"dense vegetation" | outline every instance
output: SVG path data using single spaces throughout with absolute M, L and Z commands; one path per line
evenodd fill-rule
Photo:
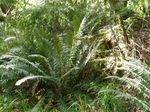
M 139 112 L 141 111 L 150 112 L 150 76 L 149 59 L 150 57 L 149 52 L 150 48 L 149 44 L 150 18 L 150 4 L 149 0 L 47 0 L 33 3 L 28 0 L 1 0 L 0 3 L 0 112 L 24 112 L 28 111 L 35 112 L 133 112 Z

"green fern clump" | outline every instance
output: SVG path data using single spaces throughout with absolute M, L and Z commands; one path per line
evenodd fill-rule
M 94 56 L 97 49 L 105 50 L 105 48 L 98 48 L 104 40 L 104 35 L 98 34 L 91 36 L 93 33 L 97 32 L 102 25 L 109 24 L 107 21 L 111 21 L 112 18 L 108 18 L 109 16 L 110 10 L 104 7 L 102 1 L 98 0 L 88 1 L 90 0 L 76 0 L 58 1 L 54 0 L 50 1 L 46 0 L 42 5 L 26 8 L 26 4 L 22 2 L 17 4 L 16 10 L 13 11 L 13 15 L 12 20 L 8 18 L 1 27 L 6 29 L 2 33 L 3 38 L 0 42 L 4 45 L 0 45 L 0 49 L 2 48 L 4 52 L 0 52 L 0 85 L 1 93 L 6 96 L 11 95 L 14 97 L 19 97 L 16 103 L 20 102 L 23 107 L 24 111 L 28 111 L 28 108 L 33 108 L 30 110 L 35 111 L 42 110 L 42 108 L 47 111 L 90 111 L 90 109 L 94 108 L 93 99 L 98 98 L 101 97 L 98 104 L 95 100 L 97 108 L 102 108 L 106 111 L 116 110 L 122 106 L 117 103 L 112 103 L 117 99 L 112 97 L 113 96 L 106 93 L 106 92 L 101 96 L 99 91 L 98 97 L 97 96 L 98 88 L 90 90 L 93 80 L 99 85 L 101 78 L 106 76 L 107 72 L 103 66 L 104 70 L 100 70 L 103 62 L 93 62 L 92 64 L 88 63 Z M 99 107 L 100 102 L 103 104 Z M 9 38 L 13 35 L 13 39 Z M 119 111 L 123 111 L 122 107 Z M 25 103 L 29 103 L 26 106 Z M 111 100 L 111 103 L 108 102 Z M 99 111 L 99 109 L 95 109 Z
M 20 52 L 16 50 L 12 51 L 10 50 L 0 57 L 1 62 L 0 69 L 0 73 L 1 79 L 0 81 L 2 92 L 3 93 L 11 91 L 15 95 L 15 89 L 21 88 L 22 92 L 24 92 L 27 94 L 25 95 L 31 102 L 33 97 L 40 102 L 47 102 L 45 103 L 51 102 L 52 108 L 58 105 L 58 103 L 64 103 L 68 101 L 66 100 L 60 102 L 60 98 L 63 96 L 67 97 L 70 94 L 72 97 L 72 89 L 78 82 L 82 76 L 80 76 L 82 70 L 88 62 L 94 55 L 97 49 L 104 39 L 99 39 L 99 37 L 95 38 L 91 45 L 86 44 L 86 41 L 82 40 L 81 39 L 82 34 L 86 20 L 86 16 L 82 21 L 77 21 L 79 20 L 77 16 L 75 16 L 73 21 L 74 25 L 74 31 L 70 32 L 66 32 L 64 35 L 59 35 L 54 33 L 50 33 L 48 29 L 46 31 L 43 27 L 39 28 L 34 27 L 32 33 L 26 28 L 32 28 L 29 26 L 27 26 L 23 29 L 19 28 L 20 33 L 16 34 L 17 43 L 12 41 L 8 47 L 11 47 L 11 49 L 18 47 Z M 42 103 L 38 104 L 42 106 Z M 29 89 L 28 92 L 25 90 Z M 48 100 L 46 99 L 48 95 Z M 41 97 L 40 99 L 36 97 Z M 10 41 L 12 40 L 8 40 L 8 42 Z M 75 99 L 75 97 L 72 98 Z
M 137 106 L 138 107 L 148 112 L 150 111 L 150 85 L 149 87 L 150 81 L 150 70 L 148 66 L 140 61 L 136 59 L 131 58 L 127 58 L 127 62 L 126 60 L 123 60 L 120 64 L 123 66 L 118 68 L 120 70 L 125 70 L 129 72 L 130 72 L 130 76 L 126 77 L 110 76 L 106 78 L 113 78 L 119 81 L 127 86 L 126 91 L 126 93 L 111 89 L 107 89 L 103 91 L 100 91 L 100 93 L 102 92 L 106 92 L 111 93 L 115 95 L 114 97 L 118 98 L 122 98 L 126 100 L 130 103 Z M 128 94 L 128 90 L 133 91 L 129 93 Z

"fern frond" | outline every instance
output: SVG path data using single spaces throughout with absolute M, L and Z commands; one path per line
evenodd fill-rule
M 85 26 L 87 18 L 86 20 L 86 17 L 84 17 L 81 22 L 77 32 L 77 37 L 82 37 L 83 36 L 83 32 L 86 26 Z
M 130 95 L 131 94 L 120 92 L 115 90 L 109 89 L 107 89 L 105 90 L 98 91 L 100 92 L 98 94 L 104 93 L 105 92 L 110 93 L 114 95 L 115 95 L 117 101 L 117 98 L 124 98 L 124 99 L 129 101 L 131 103 L 137 106 L 146 111 L 150 111 L 150 104 L 149 104 L 145 101 L 139 99 L 135 97 Z
M 79 67 L 75 67 L 73 68 L 72 68 L 66 73 L 59 78 L 61 79 L 65 77 L 71 73 L 72 71 L 80 69 Z
M 132 88 L 131 90 L 136 92 L 137 93 L 135 97 L 127 93 L 120 92 L 115 90 L 104 90 L 106 91 L 115 94 L 116 97 L 120 97 L 125 99 L 146 111 L 150 111 L 150 106 L 149 102 L 150 98 L 150 70 L 148 66 L 140 61 L 136 59 L 132 58 L 127 58 L 127 60 L 124 60 L 119 63 L 120 64 L 123 66 L 117 68 L 120 70 L 125 70 L 131 73 L 129 77 L 123 77 L 113 76 L 109 76 L 105 79 L 109 78 L 113 78 L 128 85 Z
M 30 55 L 29 56 L 29 57 L 34 58 L 41 59 L 44 65 L 45 67 L 46 65 L 46 68 L 49 73 L 50 74 L 54 74 L 52 68 L 51 64 L 49 62 L 48 58 L 44 57 L 43 55 L 37 54 L 32 54 Z
M 122 65 L 122 67 L 118 67 L 118 69 L 125 70 L 130 72 L 132 77 L 136 78 L 140 81 L 142 81 L 140 82 L 149 88 L 150 88 L 150 77 L 149 73 L 150 75 L 150 70 L 147 65 L 138 60 L 132 58 L 128 58 L 128 61 L 123 60 L 121 63 Z
M 22 58 L 18 56 L 6 55 L 2 55 L 0 58 L 0 60 L 11 59 L 11 61 L 13 61 L 17 60 L 23 62 L 32 66 L 38 70 L 38 71 L 44 75 L 46 75 L 35 63 L 31 62 L 28 60 L 24 58 Z
M 148 88 L 146 88 L 148 87 L 144 85 L 140 80 L 136 79 L 129 78 L 125 77 L 121 77 L 123 78 L 116 76 L 109 76 L 104 79 L 112 78 L 117 80 L 121 82 L 121 83 L 125 83 L 126 85 L 130 85 L 130 87 L 134 89 L 143 94 L 144 98 L 149 98 L 150 93 L 150 89 Z
M 101 45 L 104 40 L 105 39 L 96 40 L 98 39 L 96 39 L 92 44 L 89 49 L 89 52 L 86 58 L 86 60 L 85 60 L 83 65 L 81 66 L 85 66 L 87 63 L 93 56 L 100 45 L 100 43 Z
M 15 85 L 18 86 L 19 86 L 26 81 L 30 79 L 38 79 L 38 78 L 42 79 L 46 79 L 50 81 L 56 85 L 58 84 L 59 86 L 59 80 L 58 79 L 51 76 L 28 76 L 26 77 L 25 77 L 17 81 Z

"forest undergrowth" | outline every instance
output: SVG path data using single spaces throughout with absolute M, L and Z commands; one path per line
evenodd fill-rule
M 28 1 L 17 1 L 5 0 L 0 2 L 0 83 L 0 112 L 51 112 L 150 112 L 150 56 L 149 52 L 150 48 L 150 21 L 149 13 L 150 4 L 148 0 L 122 0 L 71 0 L 53 1 L 46 0 L 41 3 L 33 4 Z

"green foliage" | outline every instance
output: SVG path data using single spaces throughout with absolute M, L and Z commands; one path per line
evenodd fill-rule
M 17 2 L 17 0 L 0 0 L 0 4 L 13 4 Z
M 75 111 L 86 112 L 90 107 L 91 106 L 87 103 L 86 99 L 87 101 L 86 96 L 79 96 L 78 99 L 78 101 L 71 104 L 71 105 L 68 109 L 68 111 L 77 112 Z M 82 97 L 84 98 L 81 98 Z M 82 99 L 83 99 L 83 100 L 82 101 Z
M 22 89 L 22 92 L 27 90 L 28 84 L 29 81 L 29 90 L 24 98 L 32 99 L 32 95 L 39 94 L 42 98 L 38 99 L 39 103 L 32 109 L 35 110 L 38 106 L 39 108 L 46 99 L 47 101 L 47 96 L 52 96 L 49 97 L 47 102 L 52 101 L 51 108 L 58 107 L 64 103 L 68 101 L 66 100 L 61 101 L 59 97 L 65 96 L 65 97 L 69 94 L 74 94 L 69 92 L 78 82 L 82 76 L 80 76 L 82 70 L 86 65 L 91 58 L 92 58 L 100 44 L 105 40 L 103 39 L 99 39 L 99 37 L 95 38 L 91 43 L 91 45 L 84 40 L 80 41 L 84 27 L 84 23 L 86 20 L 84 17 L 82 21 L 77 21 L 80 19 L 74 15 L 73 24 L 74 31 L 70 31 L 65 33 L 58 34 L 50 32 L 48 27 L 42 28 L 44 27 L 35 27 L 28 25 L 31 23 L 20 24 L 19 22 L 15 30 L 17 30 L 20 32 L 14 32 L 15 36 L 14 40 L 11 40 L 10 37 L 6 37 L 8 49 L 0 58 L 2 62 L 0 66 L 1 82 L 1 90 L 9 89 L 5 92 L 13 91 L 15 89 L 17 89 L 15 85 Z M 14 35 L 11 33 L 12 29 L 8 29 L 9 34 Z M 32 31 L 29 31 L 28 28 L 32 28 Z M 14 23 L 9 23 L 13 26 Z M 26 109 L 29 107 L 22 107 Z M 36 84 L 39 80 L 39 84 Z M 29 102 L 32 103 L 33 101 Z M 40 88 L 37 87 L 40 86 Z M 10 89 L 7 88 L 10 87 Z M 41 93 L 38 92 L 41 91 Z
M 104 91 L 117 95 L 114 97 L 119 97 L 124 98 L 124 99 L 129 101 L 130 103 L 135 105 L 144 110 L 148 112 L 149 110 L 150 112 L 150 103 L 149 105 L 150 97 L 150 85 L 149 87 L 150 79 L 150 71 L 148 66 L 140 61 L 132 58 L 128 58 L 126 62 L 124 59 L 121 63 L 122 67 L 118 68 L 120 70 L 125 70 L 131 73 L 129 77 L 121 77 L 123 78 L 116 76 L 110 76 L 106 78 L 113 78 L 119 81 L 124 84 L 126 84 L 128 88 L 136 93 L 134 96 L 134 93 L 130 94 L 129 95 L 127 90 L 127 93 L 123 93 L 115 90 L 106 90 Z
M 11 97 L 6 97 L 3 95 L 1 95 L 0 98 L 0 111 L 6 111 L 7 108 L 7 111 L 11 111 L 13 107 L 12 105 L 13 105 L 16 99 L 13 100 Z
M 103 78 L 113 70 L 105 70 L 107 59 L 101 59 L 101 54 L 103 58 L 111 54 L 112 57 L 113 52 L 117 52 L 116 55 L 121 51 L 117 51 L 120 44 L 114 48 L 111 46 L 111 51 L 107 46 L 107 42 L 103 43 L 103 46 L 99 47 L 105 39 L 105 36 L 112 35 L 111 30 L 114 30 L 113 34 L 115 38 L 115 32 L 117 33 L 115 42 L 121 42 L 116 40 L 123 36 L 120 32 L 120 27 L 115 31 L 116 26 L 115 26 L 110 30 L 107 29 L 99 34 L 99 29 L 103 28 L 106 25 L 111 25 L 111 23 L 118 15 L 128 22 L 128 23 L 124 25 L 126 33 L 126 27 L 131 25 L 133 21 L 132 17 L 136 18 L 141 17 L 149 16 L 149 0 L 134 0 L 130 1 L 122 0 L 104 0 L 109 2 L 109 6 L 102 0 L 45 0 L 42 4 L 38 5 L 29 4 L 29 2 L 13 0 L 1 0 L 0 3 L 13 6 L 13 9 L 10 14 L 4 21 L 0 23 L 0 92 L 1 99 L 0 104 L 3 110 L 4 109 L 8 108 L 8 111 L 31 111 L 50 111 L 55 112 L 62 111 L 74 112 L 79 111 L 83 112 L 90 111 L 101 111 L 108 112 L 112 111 L 117 112 L 126 112 L 125 102 L 121 99 L 122 97 L 137 105 L 143 109 L 148 110 L 149 106 L 149 85 L 149 76 L 147 75 L 150 71 L 146 68 L 147 71 L 132 70 L 131 68 L 136 68 L 136 64 L 126 63 L 121 69 L 127 70 L 133 73 L 132 77 L 128 78 L 112 77 L 127 83 L 138 93 L 136 97 L 132 97 L 131 95 L 112 90 L 118 88 L 112 84 L 106 87 L 109 82 L 103 85 L 101 83 Z M 145 103 L 141 100 L 145 100 L 141 95 L 146 95 L 147 99 Z M 108 49 L 110 53 L 106 53 L 104 50 Z M 110 36 L 110 43 L 114 38 Z M 90 62 L 91 58 L 97 58 Z M 126 20 L 127 18 L 132 20 L 130 21 Z M 136 86 L 137 80 L 139 82 Z M 8 100 L 4 97 L 10 98 Z
M 118 89 L 118 88 L 115 84 L 111 83 L 110 82 L 108 86 L 104 85 L 102 85 L 96 89 L 100 88 L 100 92 L 99 90 L 98 95 L 96 98 L 94 102 L 102 108 L 102 112 L 111 112 L 109 111 L 114 112 L 125 112 L 127 111 L 127 107 L 125 105 L 123 100 L 119 98 L 115 97 L 113 97 L 115 96 L 106 90 L 114 89 Z

